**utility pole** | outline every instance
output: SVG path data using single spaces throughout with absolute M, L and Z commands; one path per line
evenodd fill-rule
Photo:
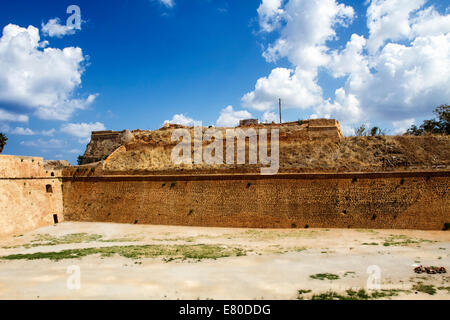
M 280 125 L 282 123 L 282 119 L 281 106 L 281 97 L 279 100 L 279 111 L 280 121 Z

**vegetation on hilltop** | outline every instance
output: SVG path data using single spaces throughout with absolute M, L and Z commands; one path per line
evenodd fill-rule
M 439 119 L 435 119 L 425 120 L 420 127 L 413 125 L 408 129 L 406 134 L 410 135 L 419 136 L 427 134 L 439 134 L 450 135 L 450 105 L 445 104 L 436 108 L 433 112 L 437 117 Z
M 0 152 L 1 154 L 5 146 L 8 139 L 4 134 L 0 132 Z

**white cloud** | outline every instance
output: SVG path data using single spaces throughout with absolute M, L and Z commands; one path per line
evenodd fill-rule
M 279 122 L 279 115 L 278 115 L 273 112 L 265 111 L 262 117 L 263 122 L 267 122 L 266 121 L 269 123 L 274 122 Z
M 261 29 L 266 32 L 270 32 L 279 27 L 285 11 L 281 9 L 282 0 L 263 0 L 257 10 L 258 15 L 259 19 L 259 24 Z
M 29 119 L 27 115 L 19 114 L 12 113 L 4 110 L 0 109 L 0 121 L 20 122 L 28 122 Z
M 10 131 L 10 127 L 6 124 L 4 124 L 0 123 L 0 132 L 4 133 L 8 133 Z
M 46 130 L 40 131 L 35 131 L 29 128 L 17 127 L 11 131 L 10 132 L 11 134 L 20 135 L 30 136 L 33 135 L 52 136 L 54 135 L 55 129 Z
M 21 135 L 33 135 L 37 134 L 29 128 L 17 127 L 15 129 L 11 131 L 12 134 Z
M 284 108 L 309 108 L 321 102 L 322 91 L 321 87 L 317 85 L 316 81 L 317 73 L 313 71 L 307 71 L 299 69 L 294 70 L 283 68 L 275 68 L 268 77 L 263 77 L 257 80 L 254 91 L 245 94 L 242 98 L 243 106 L 255 109 L 259 111 L 266 111 L 274 109 L 278 106 L 278 101 L 281 97 Z
M 416 18 L 412 19 L 412 24 L 411 28 L 413 36 L 428 36 L 439 35 L 443 33 L 448 33 L 450 28 L 450 15 L 441 15 L 435 10 L 433 6 L 429 6 L 431 7 L 426 8 L 418 13 Z
M 106 130 L 104 124 L 99 122 L 95 122 L 97 123 L 68 123 L 61 126 L 60 131 L 64 133 L 66 133 L 75 137 L 80 138 L 78 142 L 83 143 L 89 142 L 90 136 L 92 131 L 101 131 Z
M 410 15 L 424 5 L 427 0 L 373 0 L 367 10 L 367 26 L 370 34 L 367 47 L 372 54 L 376 52 L 387 40 L 400 40 L 404 38 L 409 38 L 411 31 L 411 27 L 409 21 Z
M 42 31 L 44 35 L 47 35 L 51 37 L 56 37 L 60 38 L 66 35 L 70 35 L 75 34 L 76 30 L 77 30 L 74 26 L 70 25 L 64 25 L 60 24 L 60 19 L 58 18 L 53 18 L 55 19 L 50 19 L 46 24 L 42 23 Z
M 52 128 L 53 129 L 48 130 L 44 130 L 40 132 L 41 135 L 46 136 L 53 136 L 56 130 Z
M 283 10 L 286 23 L 281 30 L 279 38 L 265 51 L 263 55 L 267 61 L 276 61 L 280 58 L 286 57 L 293 64 L 300 68 L 310 70 L 324 65 L 328 61 L 326 42 L 336 37 L 334 26 L 339 25 L 345 25 L 353 19 L 354 15 L 354 11 L 352 7 L 339 4 L 334 0 L 322 0 L 318 1 L 302 0 L 291 0 L 286 3 L 284 8 L 279 10 Z M 260 27 L 264 28 L 264 24 Z
M 394 128 L 394 134 L 402 134 L 406 132 L 415 122 L 415 119 L 413 118 L 409 119 L 408 119 L 397 121 L 395 121 L 392 123 Z
M 351 74 L 353 75 L 362 73 L 366 74 L 370 72 L 368 65 L 367 57 L 362 54 L 366 44 L 366 39 L 362 36 L 356 35 L 358 34 L 353 34 L 350 40 L 347 44 L 345 49 L 340 52 L 336 50 L 331 53 L 331 58 L 330 62 L 328 66 L 332 73 L 334 77 L 342 77 Z
M 170 8 L 174 7 L 175 3 L 173 0 L 159 0 L 160 3 L 168 8 Z
M 216 125 L 220 127 L 233 127 L 239 125 L 239 121 L 242 120 L 252 118 L 252 116 L 248 111 L 244 110 L 236 111 L 232 109 L 234 108 L 230 105 L 223 109 L 222 109 L 219 117 L 216 122 Z
M 0 102 L 12 106 L 19 106 L 20 111 L 25 107 L 41 119 L 52 120 L 68 120 L 75 111 L 84 109 L 94 101 L 97 95 L 93 94 L 86 99 L 74 98 L 74 91 L 81 86 L 81 77 L 84 70 L 85 57 L 79 47 L 68 47 L 63 49 L 51 48 L 41 48 L 42 44 L 40 41 L 39 30 L 32 26 L 25 28 L 10 24 L 3 28 L 3 34 L 0 40 L 0 85 Z M 20 118 L 23 122 L 25 117 Z
M 360 86 L 355 86 L 351 83 L 347 83 L 348 91 L 354 93 L 369 113 L 379 118 L 398 120 L 403 117 L 411 118 L 428 112 L 437 105 L 450 101 L 450 34 L 416 38 L 409 46 L 391 43 L 387 44 L 377 56 L 373 57 L 372 67 L 376 70 L 377 74 L 366 74 Z
M 173 119 L 164 121 L 164 124 L 170 123 L 171 124 L 177 124 L 187 126 L 192 126 L 196 125 L 197 121 L 193 119 L 182 114 L 176 114 L 171 118 Z
M 332 118 L 343 119 L 343 123 L 354 122 L 359 122 L 363 120 L 367 120 L 368 116 L 362 111 L 360 107 L 360 103 L 356 96 L 352 94 L 347 94 L 343 88 L 338 88 L 335 93 L 335 101 L 331 102 L 328 100 L 324 101 L 319 105 L 315 109 L 316 113 L 312 114 L 311 118 Z
M 243 96 L 242 101 L 244 106 L 262 111 L 266 111 L 276 108 L 279 97 L 284 101 L 283 105 L 287 108 L 299 108 L 303 109 L 310 108 L 322 102 L 322 88 L 317 84 L 318 68 L 327 65 L 330 59 L 326 42 L 335 38 L 336 33 L 333 27 L 337 25 L 345 25 L 353 19 L 354 15 L 353 8 L 338 3 L 334 0 L 311 1 L 307 0 L 290 0 L 281 8 L 279 2 L 264 0 L 259 8 L 270 8 L 265 10 L 258 10 L 261 29 L 265 31 L 275 30 L 279 25 L 270 24 L 273 16 L 280 17 L 276 22 L 282 18 L 285 22 L 280 31 L 279 38 L 264 51 L 263 56 L 269 62 L 275 62 L 281 58 L 286 58 L 295 68 L 290 69 L 284 68 L 275 68 L 268 77 L 263 77 L 257 80 L 254 91 L 250 92 Z
M 276 110 L 278 97 L 282 99 L 287 107 L 311 110 L 311 117 L 333 117 L 340 120 L 343 128 L 349 131 L 351 126 L 362 121 L 384 121 L 392 124 L 397 133 L 414 119 L 426 116 L 435 106 L 450 102 L 450 14 L 441 14 L 432 6 L 426 7 L 426 0 L 370 0 L 367 12 L 368 38 L 354 33 L 343 49 L 331 50 L 329 41 L 339 36 L 336 32 L 338 25 L 346 26 L 354 17 L 354 10 L 333 0 L 290 0 L 282 3 L 263 0 L 260 6 L 272 4 L 271 10 L 258 10 L 261 31 L 276 31 L 278 35 L 275 41 L 264 51 L 263 56 L 269 63 L 285 57 L 293 67 L 273 69 L 269 76 L 258 79 L 254 90 L 244 95 L 242 101 L 244 106 L 262 111 Z M 344 78 L 345 86 L 336 89 L 334 99 L 325 99 L 318 81 L 318 72 L 327 72 L 337 78 Z
M 56 139 L 45 140 L 41 139 L 38 139 L 34 141 L 23 141 L 19 143 L 22 145 L 28 147 L 38 148 L 45 149 L 58 149 L 64 147 L 64 143 L 62 140 Z

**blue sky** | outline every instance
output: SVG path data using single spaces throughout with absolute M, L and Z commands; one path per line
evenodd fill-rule
M 47 49 L 81 48 L 82 54 L 62 57 L 45 57 L 49 67 L 33 70 L 39 60 L 30 57 L 18 58 L 21 53 L 12 54 L 13 38 L 27 29 L 10 29 L 11 39 L 6 42 L 5 31 L 3 52 L 0 46 L 0 93 L 0 130 L 7 134 L 9 141 L 4 153 L 66 159 L 74 163 L 78 155 L 84 153 L 90 129 L 159 129 L 166 120 L 200 120 L 205 125 L 232 124 L 238 119 L 249 115 L 271 121 L 274 117 L 278 96 L 286 100 L 285 121 L 315 117 L 336 117 L 347 130 L 365 122 L 394 131 L 432 116 L 431 109 L 438 103 L 449 103 L 449 78 L 445 76 L 426 82 L 433 84 L 423 88 L 412 80 L 431 76 L 433 65 L 422 61 L 442 59 L 441 68 L 448 68 L 448 6 L 447 2 L 415 0 L 416 5 L 383 9 L 382 4 L 358 1 L 319 0 L 324 7 L 311 8 L 301 0 L 283 1 L 279 0 L 265 1 L 198 0 L 28 1 L 3 1 L 0 5 L 0 30 L 10 24 L 23 28 L 33 26 L 39 30 L 39 42 L 48 41 L 39 48 L 27 48 L 35 53 Z M 56 36 L 44 31 L 49 20 L 57 18 L 63 27 L 69 15 L 66 10 L 72 3 L 80 7 L 82 21 L 81 30 L 71 30 Z M 388 22 L 372 19 L 377 26 L 369 27 L 366 13 L 369 7 L 384 12 L 380 19 L 405 9 L 409 32 L 401 25 L 388 26 L 392 36 L 381 33 L 383 25 L 402 19 L 395 16 Z M 398 48 L 386 55 L 390 48 L 387 43 L 395 43 L 411 57 L 408 66 L 396 66 L 397 75 L 376 81 L 372 78 L 383 75 L 392 55 L 400 54 Z M 447 46 L 439 57 L 423 57 L 423 48 L 413 41 L 419 39 Z M 326 16 L 331 27 L 314 37 L 308 35 L 318 32 L 311 15 L 331 7 L 330 2 L 336 9 L 319 16 Z M 6 86 L 10 79 L 32 73 L 28 86 L 18 89 Z M 352 44 L 367 42 L 360 51 L 341 59 L 351 39 L 355 40 Z M 411 90 L 419 92 L 412 97 L 406 96 L 402 88 L 386 83 L 405 79 Z M 327 62 L 317 62 L 300 55 L 313 47 Z M 370 72 L 363 74 L 362 68 L 349 70 L 349 65 L 362 65 L 370 60 Z M 351 82 L 355 78 L 371 79 L 371 84 L 364 88 Z M 377 96 L 394 97 L 381 101 L 375 100 L 366 92 L 376 92 Z M 412 70 L 429 70 L 414 77 L 405 78 Z M 280 39 L 289 45 L 287 51 L 276 44 Z M 442 27 L 430 31 L 429 21 Z M 255 88 L 259 78 L 266 86 Z M 33 100 L 37 95 L 42 99 L 41 105 Z M 267 54 L 272 46 L 276 50 L 274 55 Z M 379 40 L 382 44 L 377 48 L 374 43 Z M 309 12 L 309 19 L 300 17 Z M 67 67 L 67 72 L 58 71 Z

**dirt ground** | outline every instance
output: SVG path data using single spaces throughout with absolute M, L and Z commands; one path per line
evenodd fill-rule
M 21 235 L 0 239 L 0 299 L 331 299 L 355 298 L 384 299 L 450 299 L 450 274 L 416 274 L 413 270 L 416 265 L 445 267 L 450 272 L 450 231 L 322 229 L 236 229 L 114 224 L 110 223 L 67 223 L 46 227 Z M 372 280 L 378 273 L 382 287 L 368 287 Z

